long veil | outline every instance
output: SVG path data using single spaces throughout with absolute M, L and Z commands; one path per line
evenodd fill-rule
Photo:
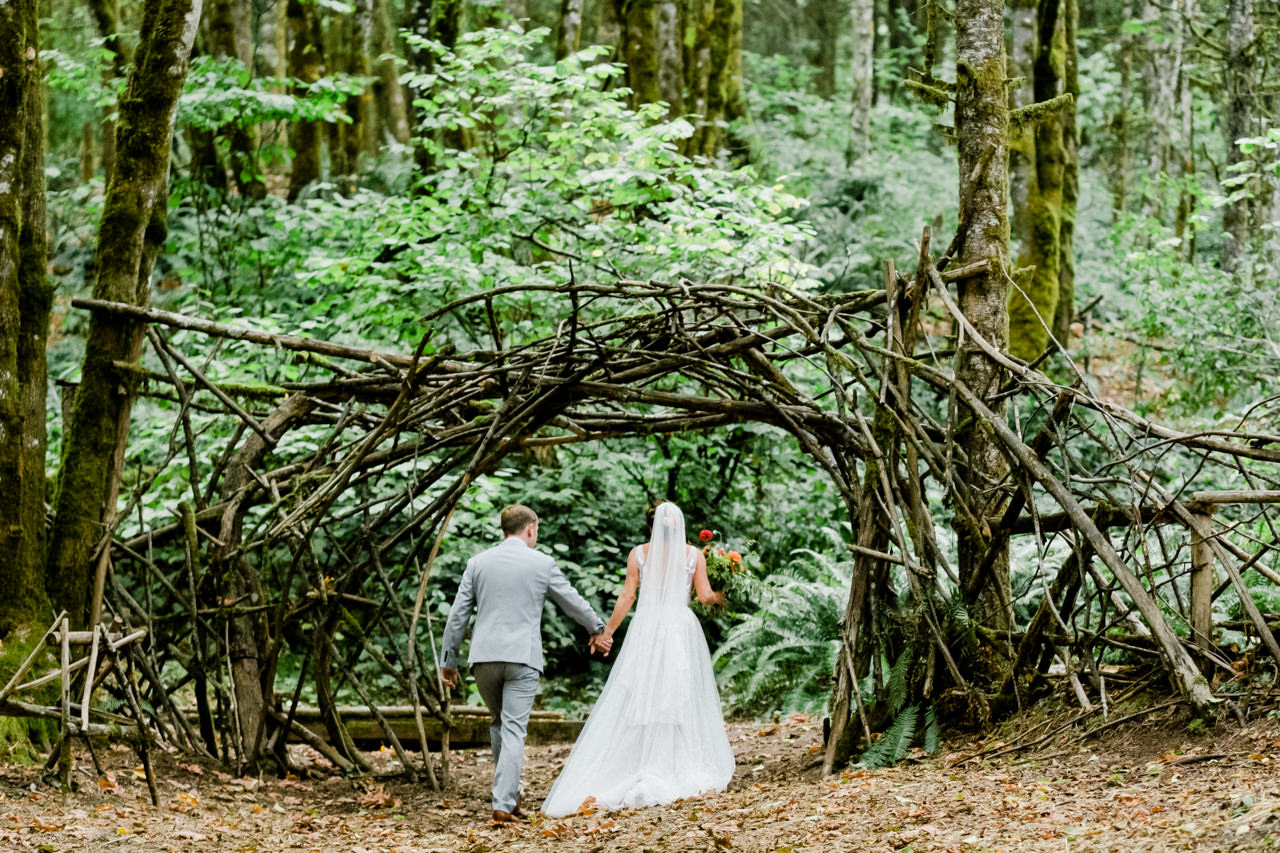
M 684 606 L 688 603 L 690 572 L 690 549 L 686 542 L 684 516 L 678 506 L 670 502 L 665 502 L 656 507 L 648 554 L 642 569 L 637 612 L 650 607 Z

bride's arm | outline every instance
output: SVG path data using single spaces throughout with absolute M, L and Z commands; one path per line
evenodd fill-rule
M 639 568 L 634 548 L 629 555 L 624 584 L 610 619 L 604 630 L 605 634 L 611 638 L 624 619 L 636 600 L 639 578 Z
M 725 594 L 720 591 L 712 591 L 707 572 L 704 552 L 698 551 L 694 577 L 694 588 L 698 601 L 704 605 L 725 605 Z

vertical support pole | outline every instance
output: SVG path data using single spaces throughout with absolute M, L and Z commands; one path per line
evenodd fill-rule
M 1212 532 L 1212 505 L 1194 504 L 1189 507 L 1196 523 L 1190 525 L 1191 547 L 1191 567 L 1190 588 L 1191 606 L 1190 623 L 1192 639 L 1196 646 L 1207 649 L 1213 646 L 1212 598 L 1215 585 L 1213 554 L 1210 537 L 1204 534 Z
M 60 631 L 61 695 L 61 737 L 59 745 L 58 764 L 59 781 L 63 791 L 70 791 L 72 766 L 71 741 L 72 732 L 71 711 L 69 619 L 66 615 L 62 620 Z

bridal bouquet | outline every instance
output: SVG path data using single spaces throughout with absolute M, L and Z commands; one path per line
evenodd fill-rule
M 727 549 L 715 540 L 719 532 L 704 528 L 699 534 L 699 538 L 703 544 L 703 551 L 707 568 L 708 578 L 713 589 L 723 592 L 726 599 L 725 610 L 731 613 L 743 605 L 749 604 L 749 574 L 742 554 L 737 550 Z

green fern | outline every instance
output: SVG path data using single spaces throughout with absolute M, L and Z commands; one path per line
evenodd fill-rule
M 889 672 L 888 683 L 890 713 L 896 715 L 907 703 L 910 691 L 910 675 L 916 660 L 916 649 L 913 644 L 902 651 Z
M 892 766 L 906 756 L 915 737 L 919 710 L 919 705 L 911 705 L 902 709 L 895 718 L 893 723 L 883 736 L 861 755 L 856 764 L 868 769 L 875 769 Z
M 931 755 L 938 753 L 940 738 L 940 731 L 934 707 L 931 703 L 925 708 L 923 742 L 925 753 Z

